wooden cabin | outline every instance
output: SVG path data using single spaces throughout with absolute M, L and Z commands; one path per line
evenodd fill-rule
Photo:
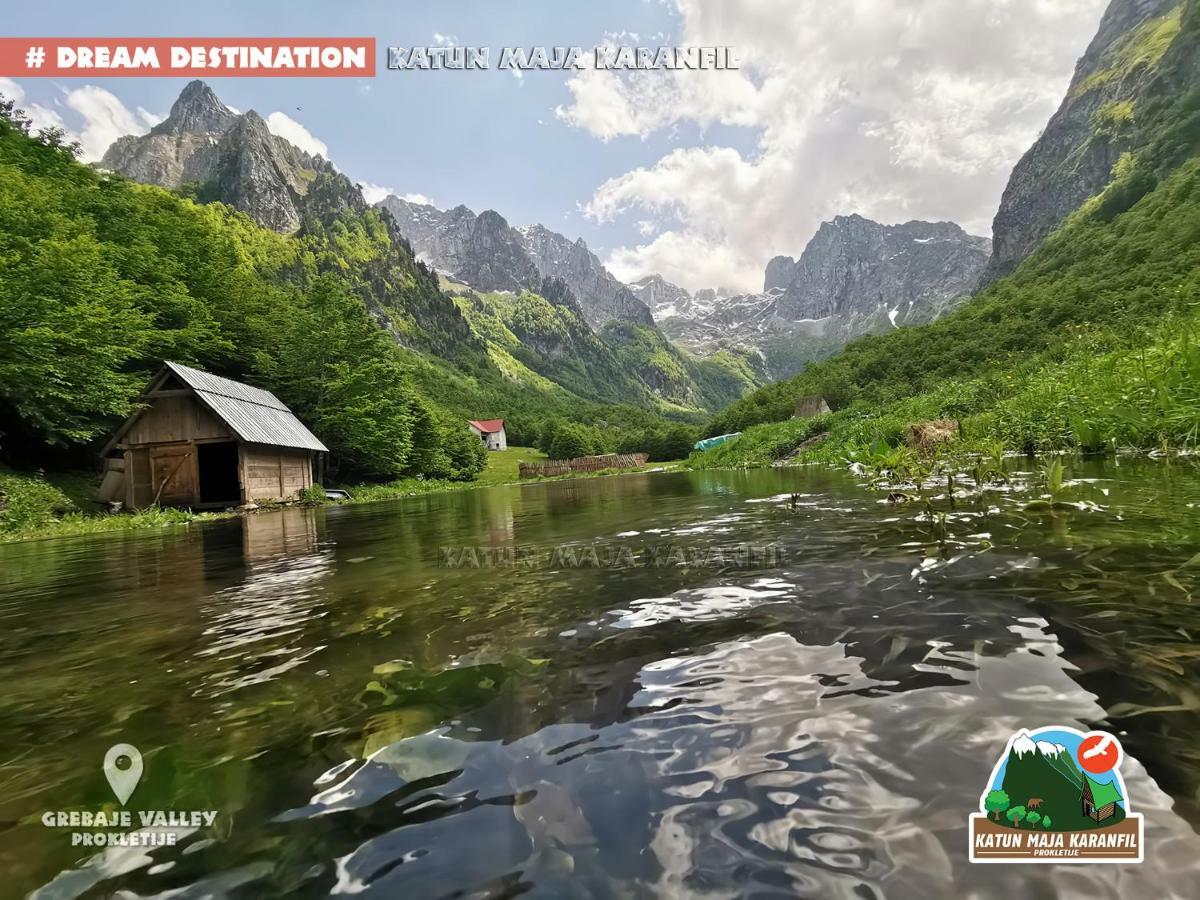
M 1115 815 L 1118 803 L 1122 798 L 1116 786 L 1115 780 L 1105 783 L 1097 783 L 1085 775 L 1082 791 L 1081 805 L 1083 814 L 1097 822 L 1105 821 Z
M 129 417 L 104 448 L 106 471 L 99 498 L 106 501 L 122 501 L 126 508 L 139 509 L 155 505 L 222 508 L 254 502 L 290 500 L 314 483 L 314 465 L 328 449 L 270 392 L 179 364 L 167 361 L 140 397 L 140 409 Z

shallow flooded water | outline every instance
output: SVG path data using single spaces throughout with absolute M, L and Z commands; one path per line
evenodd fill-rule
M 720 897 L 1194 897 L 1200 874 L 1200 475 L 1191 464 L 1075 462 L 1058 510 L 1027 512 L 1033 474 L 991 491 L 937 497 L 932 519 L 920 503 L 891 504 L 850 473 L 813 469 L 630 475 L 433 495 L 391 503 L 266 514 L 184 530 L 0 546 L 0 863 L 2 896 L 369 896 Z M 1146 815 L 1144 865 L 973 866 L 967 862 L 967 818 L 1012 730 L 1048 724 L 1111 729 L 1122 738 L 1131 808 Z M 127 810 L 215 810 L 213 827 L 174 824 L 174 847 L 72 847 L 69 829 L 43 825 L 45 811 L 120 810 L 101 769 L 107 748 L 124 741 L 140 749 L 145 769 Z

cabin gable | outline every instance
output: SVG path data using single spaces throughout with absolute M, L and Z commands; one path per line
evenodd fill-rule
M 236 436 L 231 429 L 204 407 L 192 392 L 183 394 L 150 399 L 150 406 L 142 412 L 126 433 L 122 441 L 126 446 L 155 444 L 202 440 L 235 440 Z

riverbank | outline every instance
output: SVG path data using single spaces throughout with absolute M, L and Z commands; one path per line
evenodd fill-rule
M 94 499 L 100 476 L 86 471 L 19 473 L 0 468 L 0 544 L 66 536 L 169 527 L 222 520 L 253 513 L 240 509 L 205 513 L 173 508 L 157 508 L 129 513 L 104 512 Z M 511 447 L 506 451 L 489 454 L 487 466 L 472 482 L 411 478 L 380 484 L 335 485 L 348 491 L 352 499 L 343 501 L 313 499 L 299 502 L 309 506 L 372 503 L 420 495 L 514 484 L 601 477 L 632 470 L 607 470 L 520 481 L 518 463 L 545 460 L 547 455 L 534 448 Z M 684 460 L 649 465 L 641 471 L 667 470 L 684 466 Z M 261 505 L 258 510 L 274 510 L 275 505 Z
M 1113 349 L 1109 332 L 1081 329 L 1060 353 L 1036 356 L 974 377 L 947 380 L 934 390 L 881 400 L 873 395 L 846 404 L 833 413 L 802 419 L 784 419 L 794 402 L 770 398 L 774 404 L 768 414 L 783 420 L 744 426 L 741 437 L 689 458 L 691 468 L 743 468 L 770 465 L 788 457 L 789 463 L 820 462 L 839 464 L 903 447 L 910 424 L 946 418 L 958 420 L 962 431 L 946 449 L 959 454 L 1010 452 L 1029 454 L 1076 452 L 1110 455 L 1122 451 L 1193 451 L 1200 441 L 1200 313 L 1165 317 L 1145 338 Z M 713 430 L 733 430 L 728 422 L 718 422 Z

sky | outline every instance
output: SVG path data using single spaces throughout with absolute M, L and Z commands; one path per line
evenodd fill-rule
M 375 36 L 381 60 L 375 79 L 217 78 L 209 83 L 229 107 L 262 113 L 276 133 L 331 160 L 376 200 L 389 192 L 448 208 L 497 209 L 512 225 L 539 223 L 586 243 L 624 281 L 655 273 L 689 289 L 761 290 L 764 265 L 775 254 L 798 256 L 822 220 L 854 212 L 889 224 L 914 219 L 956 221 L 972 233 L 987 235 L 1008 175 L 1064 97 L 1076 61 L 1095 32 L 1106 0 L 621 0 L 617 2 L 342 0 L 336 3 L 208 0 L 199 4 L 93 1 L 10 5 L 4 31 L 11 36 Z M 80 140 L 91 162 L 120 134 L 143 133 L 166 115 L 186 80 L 172 78 L 0 79 L 0 93 L 16 97 L 38 124 L 60 124 Z M 601 46 L 723 45 L 734 48 L 742 67 L 728 72 L 503 71 L 495 67 L 501 46 Z M 383 64 L 386 46 L 491 46 L 494 68 L 487 71 L 388 71 Z

